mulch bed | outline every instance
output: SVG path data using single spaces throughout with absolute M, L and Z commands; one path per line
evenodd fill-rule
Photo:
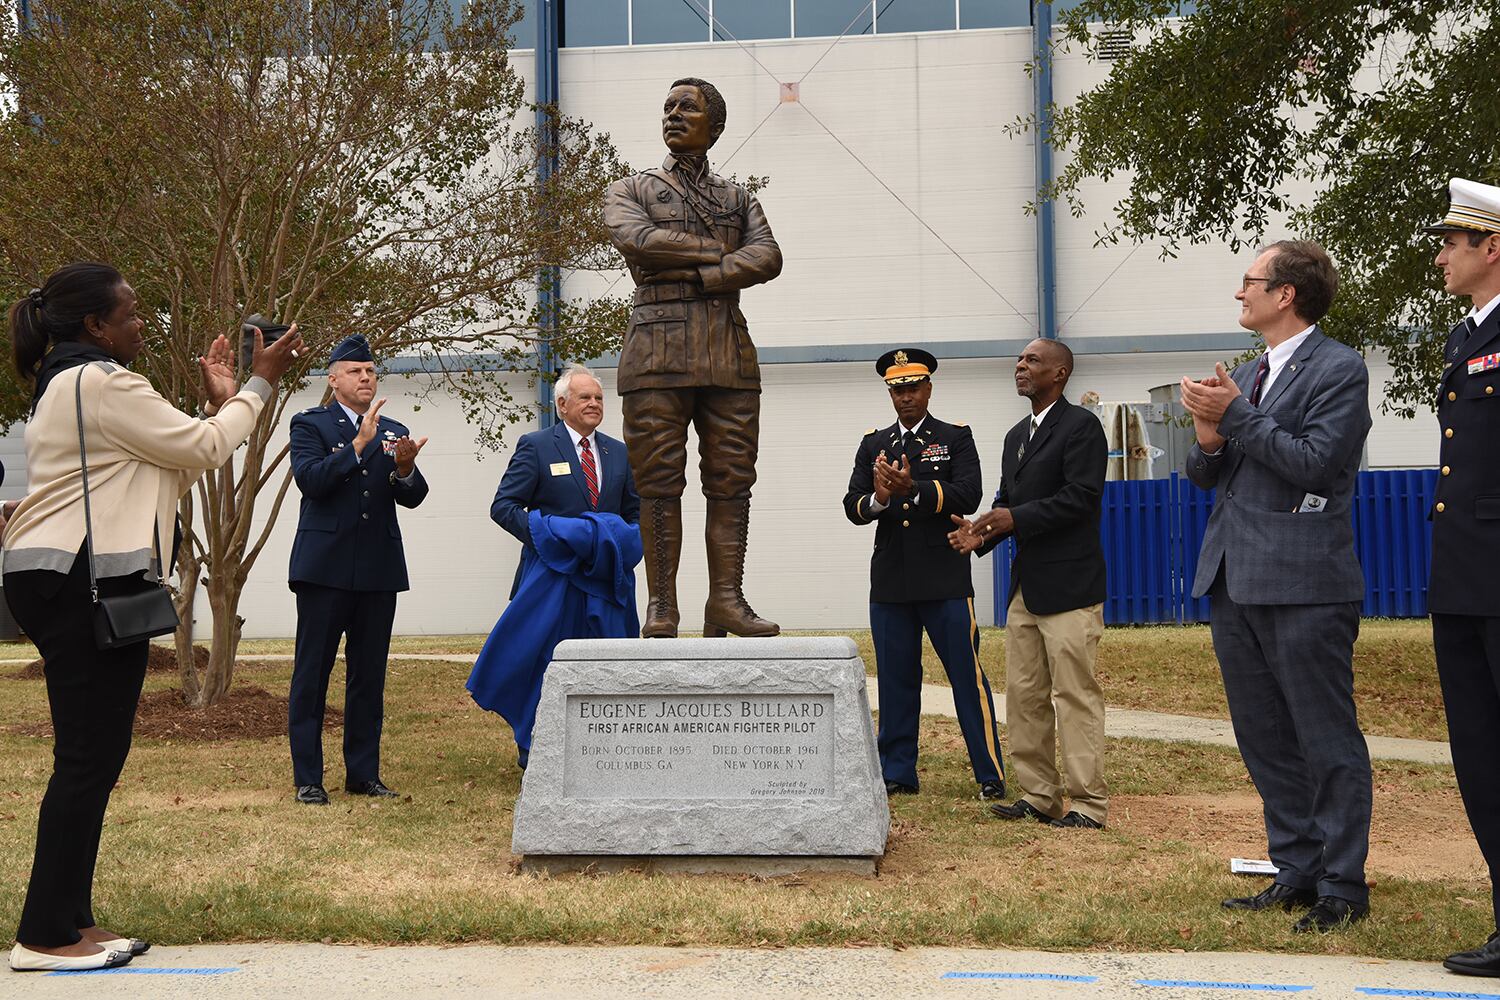
M 287 729 L 287 697 L 253 685 L 243 685 L 233 689 L 217 704 L 205 710 L 193 709 L 184 703 L 180 690 L 170 689 L 146 692 L 141 696 L 134 728 L 134 736 L 180 742 L 209 742 L 243 739 L 285 738 Z M 8 727 L 7 731 L 14 734 L 50 738 L 52 734 L 50 722 Z M 325 712 L 324 729 L 342 728 L 343 712 L 329 705 Z
M 152 642 L 149 647 L 147 667 L 147 674 L 177 673 L 179 668 L 175 648 Z M 7 675 L 13 679 L 20 680 L 34 680 L 43 678 L 44 661 L 40 658 Z M 193 645 L 193 653 L 196 666 L 200 671 L 206 668 L 210 654 L 209 649 L 202 645 Z

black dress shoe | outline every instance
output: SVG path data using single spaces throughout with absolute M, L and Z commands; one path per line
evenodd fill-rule
M 1500 977 L 1500 931 L 1491 934 L 1484 945 L 1474 950 L 1456 953 L 1449 956 L 1443 961 L 1443 966 L 1453 972 L 1466 975 L 1493 977 Z
M 305 804 L 329 804 L 329 799 L 325 788 L 318 784 L 297 786 L 295 798 L 297 802 Z
M 1221 905 L 1226 909 L 1258 911 L 1278 907 L 1287 911 L 1297 907 L 1311 907 L 1317 902 L 1318 898 L 1315 890 L 1310 888 L 1296 888 L 1274 881 L 1268 888 L 1252 896 L 1224 899 Z
M 1051 818 L 1039 810 L 1027 800 L 1022 798 L 1011 804 L 999 803 L 992 804 L 989 808 L 990 813 L 997 818 L 1008 820 L 1017 820 L 1030 818 L 1044 824 L 1051 823 Z
M 399 797 L 397 793 L 386 786 L 378 779 L 362 781 L 346 782 L 345 791 L 351 794 L 375 797 Z
M 885 789 L 888 796 L 899 795 L 917 795 L 919 790 L 918 787 L 890 780 L 885 780 Z
M 980 801 L 991 800 L 1000 800 L 1004 799 L 1006 792 L 1005 782 L 1002 780 L 981 782 L 979 795 Z
M 1294 924 L 1292 930 L 1298 933 L 1324 933 L 1351 925 L 1365 918 L 1368 914 L 1369 908 L 1367 904 L 1359 903 L 1332 896 L 1320 896 L 1310 910 Z
M 1050 820 L 1048 825 L 1057 828 L 1095 829 L 1105 829 L 1103 824 L 1074 810 L 1071 810 L 1059 819 Z

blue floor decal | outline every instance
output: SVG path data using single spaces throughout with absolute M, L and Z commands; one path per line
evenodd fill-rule
M 940 978 L 949 979 L 988 979 L 1093 983 L 1099 981 L 1097 976 L 1017 972 L 947 972 Z
M 1416 998 L 1442 998 L 1442 1000 L 1500 1000 L 1500 994 L 1439 990 L 1429 990 L 1406 988 L 1390 988 L 1356 987 L 1356 992 L 1369 996 Z
M 1136 980 L 1139 985 L 1153 987 L 1192 988 L 1236 990 L 1295 993 L 1314 989 L 1312 985 L 1269 984 L 1186 980 Z
M 50 972 L 49 976 L 119 975 L 168 975 L 213 976 L 237 972 L 237 968 L 230 967 L 220 968 L 192 968 L 142 967 L 136 968 L 127 966 L 118 968 L 89 970 L 65 970 Z

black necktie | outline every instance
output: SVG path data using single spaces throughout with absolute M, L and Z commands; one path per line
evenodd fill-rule
M 1249 401 L 1252 406 L 1259 407 L 1263 388 L 1269 369 L 1268 354 L 1263 354 L 1260 360 Z

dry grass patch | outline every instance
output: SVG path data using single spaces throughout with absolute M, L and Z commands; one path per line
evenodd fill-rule
M 1428 826 L 1418 849 L 1435 858 L 1451 848 L 1455 862 L 1403 870 L 1375 866 L 1374 918 L 1344 934 L 1309 940 L 1291 935 L 1286 914 L 1229 915 L 1217 901 L 1259 885 L 1225 874 L 1230 847 L 1254 854 L 1253 791 L 1234 752 L 1179 744 L 1109 741 L 1109 776 L 1117 797 L 1110 829 L 1098 834 L 995 821 L 978 804 L 955 724 L 948 720 L 923 720 L 922 795 L 894 799 L 890 850 L 876 878 L 824 874 L 782 878 L 619 874 L 523 876 L 509 850 L 511 815 L 520 777 L 508 728 L 466 698 L 463 663 L 395 662 L 390 672 L 383 777 L 409 800 L 379 802 L 343 795 L 337 735 L 325 738 L 333 805 L 322 809 L 293 803 L 290 769 L 284 738 L 191 744 L 174 740 L 139 739 L 108 815 L 96 901 L 102 920 L 163 942 L 282 939 L 387 942 L 535 942 L 679 945 L 931 945 L 1125 949 L 1183 948 L 1346 953 L 1431 960 L 1488 932 L 1488 886 L 1463 853 L 1471 838 L 1457 815 L 1449 769 L 1380 765 L 1376 835 L 1390 837 L 1390 855 L 1413 833 L 1401 820 Z M 39 738 L 0 735 L 0 805 L 0 924 L 15 920 L 30 859 L 36 804 L 49 769 L 49 744 Z M 14 682 L 0 705 L 0 727 L 34 723 L 46 716 L 41 684 Z M 254 684 L 284 693 L 291 666 L 275 662 L 251 669 Z M 1403 814 L 1401 803 L 1430 802 L 1432 815 Z M 171 679 L 151 677 L 147 689 L 163 690 Z

